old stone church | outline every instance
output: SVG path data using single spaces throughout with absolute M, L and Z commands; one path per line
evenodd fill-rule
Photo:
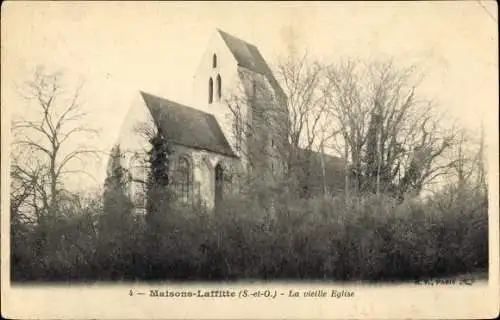
M 147 174 L 147 150 L 150 146 L 148 141 L 152 132 L 160 129 L 172 145 L 171 172 L 171 187 L 178 201 L 187 203 L 200 202 L 212 209 L 229 192 L 236 192 L 247 174 L 251 172 L 262 179 L 272 181 L 284 173 L 284 155 L 287 149 L 287 128 L 289 116 L 286 107 L 286 97 L 265 60 L 255 46 L 217 29 L 214 34 L 194 76 L 192 102 L 189 106 L 145 92 L 140 91 L 126 117 L 118 141 L 123 157 L 123 165 L 129 172 L 129 193 L 137 208 L 145 208 L 145 189 L 144 184 Z

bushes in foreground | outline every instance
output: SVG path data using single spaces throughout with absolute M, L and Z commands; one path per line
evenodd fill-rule
M 12 275 L 14 280 L 51 280 L 62 281 L 101 280 L 212 280 L 267 279 L 403 280 L 434 276 L 446 276 L 486 269 L 488 264 L 488 218 L 487 201 L 480 195 L 471 194 L 467 197 L 457 198 L 450 192 L 425 201 L 410 200 L 400 203 L 390 198 L 371 196 L 355 198 L 330 198 L 298 199 L 282 193 L 274 202 L 272 211 L 266 211 L 259 207 L 258 202 L 245 198 L 229 198 L 218 212 L 206 212 L 202 209 L 170 208 L 161 213 L 161 233 L 153 233 L 143 219 L 119 219 L 105 231 L 97 232 L 98 227 L 89 214 L 62 218 L 46 231 L 40 226 L 13 230 Z

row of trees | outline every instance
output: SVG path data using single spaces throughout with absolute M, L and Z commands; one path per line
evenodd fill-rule
M 250 88 L 245 87 L 228 97 L 226 102 L 230 109 L 230 116 L 234 121 L 234 136 L 252 138 L 271 128 L 277 137 L 286 137 L 286 143 L 271 149 L 264 143 L 258 148 L 241 149 L 247 158 L 252 159 L 264 156 L 278 156 L 285 165 L 288 176 L 300 177 L 303 186 L 318 182 L 316 177 L 308 177 L 318 164 L 312 160 L 317 155 L 334 154 L 343 160 L 345 194 L 387 194 L 402 200 L 406 195 L 417 196 L 423 191 L 433 190 L 435 185 L 452 180 L 464 186 L 472 183 L 485 191 L 484 136 L 464 129 L 457 123 L 445 124 L 443 116 L 434 100 L 427 98 L 420 85 L 423 79 L 415 66 L 404 67 L 391 60 L 365 62 L 353 59 L 348 59 L 335 64 L 328 64 L 310 60 L 306 54 L 301 56 L 291 55 L 277 66 L 276 73 L 284 91 L 274 90 L 272 80 L 253 79 Z M 247 104 L 252 110 L 253 122 L 244 123 L 248 113 Z M 277 108 L 268 107 L 264 101 L 274 101 Z M 326 185 L 322 190 L 327 193 Z

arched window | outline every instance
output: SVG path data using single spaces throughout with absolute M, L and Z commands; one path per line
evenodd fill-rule
M 217 67 L 217 58 L 216 54 L 213 54 L 212 61 L 212 67 L 215 68 Z
M 187 202 L 191 197 L 193 185 L 192 173 L 192 169 L 189 161 L 186 157 L 181 157 L 178 161 L 177 169 L 178 185 L 178 190 L 180 198 L 184 201 Z
M 222 167 L 221 164 L 217 164 L 215 168 L 215 196 L 215 206 L 217 207 L 220 203 L 223 197 L 223 190 L 224 172 Z
M 218 163 L 215 169 L 215 176 L 216 182 L 221 183 L 222 183 L 224 178 L 224 174 L 222 166 L 219 164 Z
M 221 77 L 218 73 L 217 78 L 217 96 L 219 102 L 221 98 Z
M 213 101 L 213 80 L 210 76 L 209 83 L 209 101 L 207 102 L 212 103 Z

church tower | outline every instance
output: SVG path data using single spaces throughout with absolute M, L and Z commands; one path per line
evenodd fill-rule
M 288 114 L 286 108 L 286 96 L 278 83 L 269 67 L 256 46 L 235 37 L 223 31 L 217 29 L 210 41 L 207 49 L 202 58 L 194 78 L 193 95 L 195 106 L 215 116 L 235 153 L 239 156 L 245 168 L 252 169 L 266 169 L 270 174 L 281 173 L 283 168 L 282 158 L 287 149 L 287 138 Z
M 210 41 L 207 49 L 202 58 L 194 78 L 193 91 L 193 102 L 196 107 L 215 116 L 232 148 L 240 159 L 244 168 L 264 170 L 270 175 L 281 172 L 283 167 L 281 156 L 286 150 L 287 136 L 285 128 L 288 124 L 288 115 L 286 111 L 286 97 L 267 64 L 257 48 L 253 45 L 217 29 Z

